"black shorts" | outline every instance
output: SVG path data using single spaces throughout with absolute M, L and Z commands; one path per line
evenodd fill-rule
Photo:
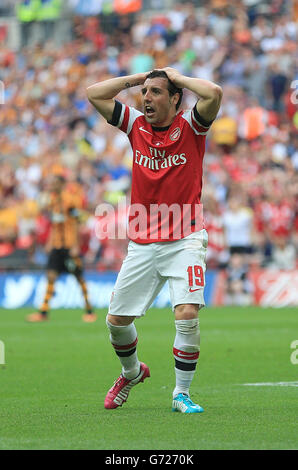
M 69 249 L 52 249 L 49 255 L 47 266 L 47 270 L 52 270 L 58 272 L 59 274 L 64 273 L 70 273 L 79 276 L 82 274 L 82 268 L 81 264 L 79 265 L 77 260 L 69 255 Z
M 252 254 L 253 252 L 253 250 L 251 246 L 230 246 L 229 248 L 231 256 L 233 254 L 244 254 L 242 255 L 248 254 Z

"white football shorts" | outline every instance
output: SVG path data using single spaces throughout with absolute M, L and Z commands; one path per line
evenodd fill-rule
M 195 232 L 182 239 L 169 242 L 161 242 L 146 244 L 140 244 L 130 241 L 128 245 L 128 252 L 120 270 L 111 298 L 108 314 L 124 316 L 143 316 L 149 308 L 164 285 L 166 281 L 169 281 L 170 296 L 173 312 L 175 307 L 180 304 L 199 304 L 200 308 L 205 305 L 204 296 L 205 274 L 206 266 L 205 262 L 208 240 L 207 231 L 205 229 Z

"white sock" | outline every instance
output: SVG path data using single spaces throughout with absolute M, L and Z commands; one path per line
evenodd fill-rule
M 189 396 L 189 391 L 191 383 L 195 373 L 195 370 L 191 371 L 185 371 L 178 369 L 175 366 L 176 385 L 173 391 L 173 398 L 179 394 L 180 392 Z
M 117 326 L 112 324 L 106 319 L 106 323 L 110 332 L 110 340 L 113 347 L 121 363 L 122 367 L 122 374 L 128 379 L 132 379 L 139 375 L 140 371 L 140 363 L 137 356 L 136 346 L 138 341 L 136 329 L 134 323 L 132 323 L 126 326 Z
M 197 317 L 196 319 L 184 320 L 175 320 L 176 332 L 173 351 L 175 362 L 175 367 L 176 385 L 173 392 L 173 397 L 177 396 L 180 392 L 189 395 L 189 390 L 195 373 L 196 365 L 198 360 L 200 348 L 200 336 L 199 321 Z

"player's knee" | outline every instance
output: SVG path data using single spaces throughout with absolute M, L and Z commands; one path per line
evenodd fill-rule
M 133 322 L 135 318 L 136 317 L 130 316 L 124 316 L 112 315 L 108 314 L 106 318 L 107 322 L 115 326 L 126 326 Z
M 176 320 L 186 320 L 193 319 L 198 317 L 199 305 L 197 304 L 180 304 L 182 305 L 177 305 L 175 308 L 175 316 Z

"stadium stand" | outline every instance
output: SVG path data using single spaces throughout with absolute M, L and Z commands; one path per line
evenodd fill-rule
M 39 203 L 46 194 L 47 180 L 51 174 L 64 175 L 70 187 L 79 186 L 84 202 L 81 212 L 81 250 L 86 266 L 102 271 L 118 269 L 125 254 L 127 240 L 99 240 L 95 232 L 96 223 L 95 212 L 99 203 L 108 202 L 117 208 L 119 201 L 129 197 L 132 156 L 126 138 L 105 122 L 87 102 L 85 89 L 100 79 L 162 67 L 168 64 L 185 74 L 213 80 L 224 88 L 222 108 L 208 138 L 205 162 L 205 185 L 203 200 L 209 237 L 208 262 L 210 267 L 228 272 L 228 297 L 242 292 L 243 303 L 249 303 L 249 288 L 245 280 L 245 273 L 250 266 L 297 269 L 298 224 L 297 203 L 298 194 L 297 107 L 297 68 L 293 56 L 296 47 L 298 11 L 297 1 L 212 1 L 174 3 L 169 11 L 142 10 L 140 2 L 133 2 L 133 13 L 117 14 L 112 7 L 112 2 L 106 2 L 104 11 L 84 12 L 80 1 L 68 1 L 67 19 L 71 18 L 71 29 L 57 48 L 53 34 L 56 18 L 63 20 L 59 2 L 55 2 L 56 14 L 31 18 L 29 22 L 44 21 L 48 28 L 38 41 L 28 25 L 23 25 L 21 46 L 17 51 L 9 46 L 5 32 L 0 29 L 0 79 L 5 84 L 4 103 L 0 108 L 0 269 L 43 267 L 46 261 L 45 250 L 49 225 Z M 132 89 L 122 94 L 122 99 L 136 107 L 140 105 L 137 89 Z M 11 2 L 4 2 L 0 15 L 12 13 Z M 193 97 L 186 92 L 182 107 L 193 106 Z M 118 214 L 119 223 L 123 223 L 124 212 Z M 122 2 L 116 2 L 120 12 Z

